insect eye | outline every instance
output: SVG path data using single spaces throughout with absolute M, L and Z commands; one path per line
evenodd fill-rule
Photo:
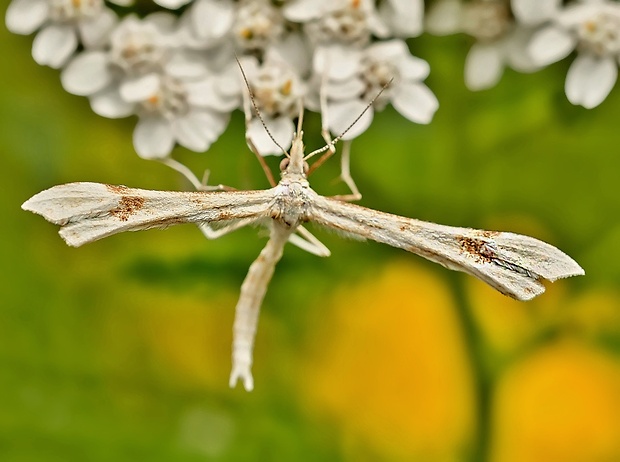
M 279 167 L 281 172 L 287 169 L 290 163 L 290 159 L 288 158 L 283 158 L 281 162 Z
M 309 168 L 309 164 L 305 161 L 304 160 L 303 167 L 303 171 L 304 175 L 308 175 Z

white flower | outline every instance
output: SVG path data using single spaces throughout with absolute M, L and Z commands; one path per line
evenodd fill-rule
M 292 0 L 283 5 L 283 12 L 286 18 L 291 21 L 305 23 L 305 30 L 312 42 L 321 44 L 337 42 L 347 44 L 365 45 L 373 34 L 378 37 L 386 37 L 390 32 L 376 11 L 372 0 Z
M 32 51 L 33 57 L 37 63 L 55 68 L 61 68 L 76 50 L 80 42 L 86 49 L 102 45 L 117 22 L 116 14 L 105 6 L 103 0 L 13 0 L 9 6 L 6 16 L 6 24 L 8 29 L 14 33 L 27 35 L 41 29 L 34 40 Z
M 329 78 L 326 84 L 325 93 L 327 99 L 326 118 L 330 131 L 335 134 L 341 134 L 362 112 L 373 98 L 377 97 L 373 104 L 362 117 L 347 133 L 342 139 L 353 139 L 367 129 L 372 120 L 374 110 L 381 110 L 390 102 L 396 110 L 409 120 L 424 124 L 429 123 L 438 108 L 438 102 L 435 96 L 422 81 L 429 75 L 430 68 L 427 62 L 411 55 L 404 41 L 396 39 L 388 41 L 374 43 L 358 53 L 356 62 L 352 61 L 346 65 L 355 69 L 354 74 L 341 79 Z M 320 85 L 321 77 L 330 63 L 340 64 L 337 49 L 324 48 L 317 51 L 316 84 Z M 391 81 L 378 98 L 379 92 Z
M 270 0 L 241 0 L 237 8 L 234 23 L 232 27 L 233 35 L 239 48 L 244 51 L 264 50 L 270 45 L 278 41 L 284 34 L 285 29 L 284 22 L 284 18 L 279 8 L 274 7 Z
M 532 26 L 536 26 L 541 24 L 554 17 L 562 3 L 562 0 L 511 0 L 511 6 L 514 16 L 518 22 Z
M 116 118 L 138 113 L 140 120 L 134 133 L 134 145 L 139 155 L 146 158 L 162 158 L 169 154 L 175 142 L 194 151 L 205 151 L 224 129 L 228 120 L 228 112 L 238 106 L 240 100 L 238 84 L 232 91 L 224 79 L 231 79 L 230 75 L 221 78 L 210 73 L 206 62 L 193 52 L 178 47 L 175 29 L 176 18 L 170 14 L 158 13 L 141 20 L 133 16 L 125 18 L 111 36 L 109 49 L 87 51 L 76 56 L 61 73 L 61 80 L 64 88 L 71 93 L 88 96 L 94 111 L 102 116 Z
M 235 3 L 231 0 L 196 0 L 182 16 L 182 22 L 184 26 L 181 30 L 182 37 L 187 46 L 194 48 L 207 48 L 221 45 L 224 39 L 230 31 L 235 19 L 236 9 Z
M 424 4 L 423 0 L 385 0 L 379 4 L 378 9 L 379 15 L 392 34 L 397 37 L 415 37 L 421 34 L 423 30 Z
M 135 82 L 135 88 L 126 88 L 122 96 L 127 100 L 136 103 L 140 119 L 134 131 L 133 141 L 135 150 L 141 157 L 149 159 L 158 159 L 167 157 L 174 146 L 175 142 L 191 150 L 199 152 L 206 151 L 209 147 L 223 132 L 228 124 L 229 114 L 218 112 L 193 104 L 189 86 L 181 79 L 159 74 L 150 74 Z
M 615 84 L 618 72 L 618 60 L 620 56 L 620 3 L 601 0 L 597 1 L 584 1 L 579 4 L 573 4 L 560 11 L 552 18 L 552 22 L 534 35 L 529 47 L 532 58 L 541 66 L 561 60 L 577 48 L 578 55 L 569 68 L 565 84 L 565 91 L 568 99 L 572 104 L 581 105 L 586 108 L 596 107 L 603 102 Z
M 476 0 L 465 3 L 460 0 L 439 0 L 431 6 L 427 16 L 427 28 L 432 34 L 441 35 L 463 32 L 475 38 L 476 42 L 471 48 L 465 61 L 465 83 L 470 90 L 479 90 L 492 87 L 499 81 L 506 65 L 521 72 L 532 72 L 538 68 L 527 52 L 527 43 L 533 31 L 533 23 L 524 24 L 516 23 L 512 17 L 509 0 Z M 522 2 L 522 0 L 513 0 L 513 4 Z
M 152 72 L 165 72 L 171 75 L 198 75 L 205 72 L 204 67 L 200 67 L 200 62 L 187 55 L 184 50 L 175 48 L 174 31 L 175 17 L 170 14 L 158 13 L 141 20 L 134 16 L 127 16 L 111 34 L 109 50 L 90 50 L 77 55 L 62 72 L 61 79 L 63 86 L 68 92 L 79 95 L 91 96 L 103 91 L 108 95 L 116 94 L 117 100 L 118 92 L 125 84 L 132 85 L 132 80 Z M 103 113 L 99 112 L 94 104 L 95 111 L 106 117 L 116 117 L 126 115 Z M 105 104 L 108 109 L 113 106 Z
M 305 93 L 305 86 L 298 73 L 277 55 L 267 55 L 261 66 L 254 57 L 244 57 L 241 61 L 245 73 L 256 105 L 269 132 L 282 148 L 286 150 L 290 147 L 295 128 L 292 119 L 298 115 L 300 104 Z M 249 121 L 246 134 L 260 155 L 282 155 L 282 150 L 271 139 L 258 117 L 252 117 Z M 245 107 L 246 117 L 253 115 L 253 109 L 247 101 Z

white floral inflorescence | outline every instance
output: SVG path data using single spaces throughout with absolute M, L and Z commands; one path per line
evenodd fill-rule
M 424 82 L 430 71 L 429 63 L 412 55 L 405 40 L 420 35 L 424 24 L 429 32 L 438 35 L 465 33 L 475 40 L 465 60 L 465 84 L 474 91 L 496 86 L 507 66 L 521 72 L 532 72 L 577 52 L 566 79 L 565 89 L 569 102 L 591 109 L 604 101 L 616 82 L 620 55 L 620 4 L 612 0 L 575 0 L 565 5 L 561 0 L 429 0 L 430 10 L 424 19 L 424 0 L 152 0 L 163 9 L 142 19 L 128 9 L 134 0 L 12 0 L 5 15 L 8 29 L 21 35 L 37 32 L 31 53 L 38 63 L 62 69 L 61 80 L 67 92 L 88 97 L 96 114 L 113 118 L 137 115 L 139 119 L 134 137 L 135 151 L 144 158 L 167 159 L 177 144 L 196 151 L 206 151 L 226 127 L 232 110 L 241 109 L 246 113 L 248 139 L 262 155 L 279 154 L 289 146 L 300 100 L 310 110 L 321 111 L 325 127 L 335 134 L 341 134 L 370 103 L 370 107 L 343 138 L 352 140 L 366 130 L 377 112 L 389 104 L 414 123 L 429 124 L 440 104 Z M 257 105 L 276 144 L 270 138 L 250 106 L 235 57 L 242 61 Z
M 567 97 L 571 103 L 589 108 L 597 106 L 605 100 L 615 84 L 618 72 L 618 61 L 620 57 L 620 4 L 614 1 L 598 0 L 590 0 L 572 4 L 564 8 L 557 7 L 548 24 L 534 35 L 529 50 L 532 57 L 542 65 L 553 63 L 569 55 L 573 50 L 577 50 L 577 56 L 571 65 L 566 78 L 565 89 Z

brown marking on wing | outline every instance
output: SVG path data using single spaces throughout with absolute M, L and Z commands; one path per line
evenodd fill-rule
M 496 231 L 481 230 L 477 233 L 481 236 L 487 238 L 492 238 L 497 236 L 502 233 L 498 231 Z
M 108 190 L 109 191 L 116 194 L 123 195 L 127 194 L 130 188 L 126 186 L 122 185 L 112 185 L 106 184 L 105 186 Z
M 127 221 L 131 215 L 137 212 L 144 206 L 145 200 L 144 198 L 135 196 L 122 196 L 120 200 L 117 208 L 110 211 L 110 214 L 116 217 L 122 221 Z
M 480 262 L 492 263 L 496 260 L 496 255 L 487 243 L 481 240 L 463 236 L 457 236 L 457 240 L 461 246 L 462 250 L 470 254 Z

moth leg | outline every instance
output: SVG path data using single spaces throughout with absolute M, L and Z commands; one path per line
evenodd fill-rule
M 208 186 L 207 182 L 210 174 L 209 170 L 205 170 L 202 181 L 199 181 L 195 174 L 186 166 L 180 162 L 170 158 L 166 158 L 158 160 L 163 164 L 182 174 L 194 187 L 198 191 L 234 191 L 237 189 L 224 185 Z
M 317 161 L 313 163 L 308 172 L 308 176 L 322 165 L 326 161 L 336 153 L 336 149 L 330 134 L 326 95 L 324 90 L 326 81 L 327 73 L 323 75 L 319 96 L 322 125 L 321 135 L 329 148 Z M 341 160 L 341 170 L 340 179 L 351 189 L 351 194 L 333 196 L 334 199 L 345 201 L 355 201 L 360 200 L 362 196 L 357 187 L 350 174 L 350 155 L 351 141 L 346 139 L 343 143 L 343 150 Z
M 311 165 L 308 172 L 308 176 L 314 172 L 317 169 L 326 161 L 336 153 L 336 149 L 330 134 L 327 107 L 327 98 L 324 90 L 326 85 L 327 71 L 323 75 L 319 91 L 319 95 L 321 118 L 321 123 L 322 127 L 321 134 L 326 143 L 327 143 L 328 149 L 322 156 Z
M 193 185 L 196 190 L 202 190 L 202 183 L 198 179 L 194 173 L 186 166 L 180 162 L 168 157 L 169 158 L 159 159 L 160 162 L 169 167 L 180 173 Z
M 331 255 L 330 250 L 312 234 L 302 226 L 297 227 L 297 234 L 291 234 L 288 240 L 290 243 L 310 253 L 320 257 L 327 257 Z
M 214 229 L 210 225 L 206 223 L 202 223 L 198 225 L 199 228 L 203 234 L 207 239 L 214 240 L 219 238 L 234 231 L 250 224 L 256 220 L 249 218 L 235 221 L 234 222 L 220 228 Z
M 347 202 L 360 200 L 362 196 L 350 174 L 350 162 L 351 140 L 344 140 L 341 159 L 341 173 L 340 177 L 351 190 L 351 194 L 332 196 L 334 199 Z
M 251 369 L 253 361 L 253 350 L 259 314 L 262 302 L 266 293 L 268 284 L 272 277 L 276 265 L 282 256 L 284 246 L 292 230 L 284 227 L 274 222 L 270 232 L 270 238 L 258 257 L 251 265 L 241 287 L 240 296 L 235 311 L 235 319 L 233 327 L 233 338 L 232 369 L 229 382 L 231 388 L 235 387 L 237 381 L 241 380 L 246 390 L 250 392 L 253 388 L 253 379 Z
M 199 191 L 237 191 L 237 189 L 226 185 L 221 184 L 215 185 L 208 185 L 208 182 L 210 174 L 210 170 L 206 169 L 203 175 L 203 178 L 200 185 Z

